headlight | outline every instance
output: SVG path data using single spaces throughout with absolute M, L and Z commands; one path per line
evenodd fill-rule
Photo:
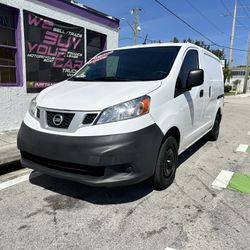
M 105 109 L 101 114 L 96 124 L 100 124 L 113 122 L 134 118 L 143 115 L 149 112 L 150 102 L 150 97 L 148 96 L 142 96 L 144 97 L 137 98 Z
M 37 104 L 36 99 L 36 97 L 32 99 L 30 103 L 29 112 L 33 117 L 35 117 Z

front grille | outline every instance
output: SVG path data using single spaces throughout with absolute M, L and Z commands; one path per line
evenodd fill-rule
M 23 158 L 31 161 L 46 167 L 50 169 L 57 170 L 69 173 L 84 175 L 93 176 L 99 177 L 104 176 L 105 168 L 106 167 L 95 167 L 84 165 L 59 161 L 45 158 L 38 156 L 33 155 L 29 153 L 21 151 L 21 155 Z
M 36 113 L 37 118 L 40 118 L 40 109 L 37 109 L 37 115 Z
M 97 114 L 95 113 L 90 113 L 86 115 L 82 123 L 85 125 L 90 124 L 92 124 L 97 116 Z
M 71 113 L 60 113 L 56 112 L 46 111 L 47 117 L 47 123 L 49 127 L 59 128 L 66 129 L 68 128 L 75 114 Z M 63 119 L 61 123 L 59 124 L 54 123 L 53 118 L 57 115 L 58 115 L 62 117 Z

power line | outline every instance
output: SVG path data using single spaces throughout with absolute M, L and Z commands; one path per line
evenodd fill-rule
M 191 29 L 202 37 L 206 39 L 208 41 L 212 43 L 212 45 L 214 45 L 221 48 L 230 49 L 230 47 L 226 46 L 220 45 L 212 40 L 204 34 L 202 33 L 197 29 L 190 24 L 175 13 L 171 10 L 168 7 L 158 0 L 153 0 L 168 12 L 174 16 L 183 23 Z M 233 50 L 245 52 L 248 52 L 248 50 L 241 49 L 237 48 L 233 48 Z
M 229 9 L 226 5 L 223 0 L 220 0 L 221 3 L 224 7 L 228 13 L 232 18 L 234 18 L 233 15 Z M 250 29 L 246 26 L 236 18 L 236 22 L 247 30 L 248 30 Z
M 227 34 L 223 31 L 214 23 L 202 12 L 197 8 L 188 0 L 185 1 L 198 13 L 204 18 L 218 31 L 222 34 L 229 37 L 229 34 Z M 242 40 L 236 37 L 234 37 L 234 39 L 238 40 Z
M 244 6 L 242 1 L 240 0 L 239 1 L 243 10 L 248 18 L 250 19 L 250 15 L 248 13 L 246 9 L 246 6 Z
M 191 29 L 200 35 L 204 38 L 209 41 L 213 44 L 215 44 L 212 40 L 205 35 L 203 34 L 198 30 L 191 25 L 176 14 L 162 3 L 160 1 L 156 0 L 153 0 L 161 6 L 171 14 L 181 21 L 182 22 Z
M 227 34 L 223 31 L 214 23 L 202 12 L 197 8 L 188 0 L 185 1 L 198 13 L 204 18 L 218 31 L 222 34 L 229 37 L 229 34 Z M 236 37 L 234 37 L 234 39 L 238 40 L 242 40 Z
M 185 1 L 196 11 L 196 12 L 200 14 L 200 16 L 201 16 L 207 20 L 207 22 L 208 22 L 218 31 L 222 34 L 229 36 L 227 35 L 229 34 L 227 34 L 223 31 L 215 24 L 202 12 L 197 8 L 188 0 Z
M 246 4 L 245 0 L 242 0 L 242 1 L 244 5 L 244 8 L 245 6 L 247 10 L 250 11 L 250 7 Z

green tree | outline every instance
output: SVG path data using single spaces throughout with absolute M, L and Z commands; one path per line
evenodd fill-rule
M 175 37 L 169 42 L 178 43 L 179 43 L 179 39 L 176 37 Z
M 225 58 L 225 53 L 224 49 L 220 50 L 222 49 L 211 49 L 211 46 L 204 43 L 204 41 L 196 40 L 194 40 L 189 37 L 190 38 L 184 39 L 183 40 L 184 44 L 185 43 L 187 42 L 192 43 L 205 49 L 208 50 L 218 57 L 219 59 L 224 60 Z M 180 40 L 176 37 L 175 37 L 170 41 L 173 42 L 178 43 L 179 41 Z
M 226 81 L 227 79 L 229 81 L 231 77 L 231 70 L 229 68 L 225 68 L 223 69 L 224 79 L 224 85 Z
M 216 55 L 219 59 L 224 60 L 225 58 L 225 52 L 223 48 L 223 50 L 217 49 L 213 50 L 210 50 L 212 53 Z

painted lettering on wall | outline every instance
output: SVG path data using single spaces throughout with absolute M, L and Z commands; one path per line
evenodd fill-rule
M 26 50 L 27 81 L 29 82 L 28 86 L 31 87 L 31 82 L 35 83 L 33 87 L 36 88 L 41 88 L 44 86 L 48 86 L 44 83 L 48 82 L 49 84 L 61 81 L 73 75 L 77 70 L 83 66 L 84 62 L 84 28 L 65 23 L 46 17 L 26 11 L 24 11 L 25 34 Z M 43 84 L 37 84 L 40 82 Z

